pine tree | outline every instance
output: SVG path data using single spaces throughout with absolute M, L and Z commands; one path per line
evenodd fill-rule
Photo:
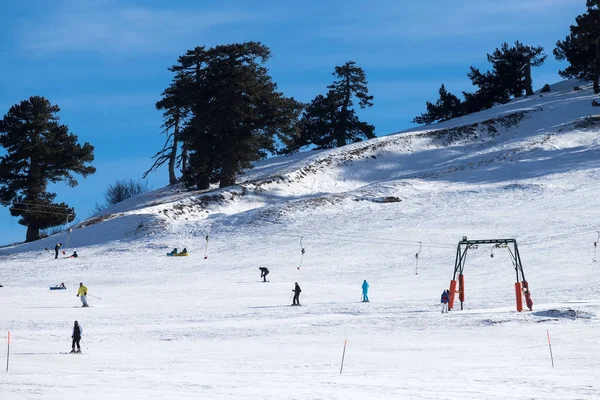
M 190 116 L 180 134 L 186 148 L 189 152 L 189 162 L 183 174 L 187 185 L 205 189 L 212 183 L 217 182 L 223 187 L 235 184 L 235 175 L 250 167 L 251 163 L 277 151 L 275 138 L 289 137 L 294 129 L 301 108 L 301 104 L 277 91 L 277 86 L 273 81 L 264 65 L 270 57 L 270 49 L 257 41 L 239 44 L 223 45 L 208 49 L 201 46 L 189 51 L 169 70 L 176 72 L 175 81 L 184 81 L 183 89 L 179 95 L 190 110 Z
M 333 75 L 337 78 L 332 85 L 328 86 L 329 91 L 328 96 L 331 100 L 339 103 L 339 114 L 335 128 L 335 138 L 337 147 L 345 146 L 348 141 L 355 142 L 375 137 L 374 132 L 374 127 L 359 120 L 353 108 L 354 104 L 353 98 L 358 99 L 359 108 L 373 107 L 373 96 L 369 95 L 365 71 L 353 61 L 349 61 L 341 66 L 336 66 Z
M 488 60 L 492 65 L 492 72 L 498 79 L 502 88 L 508 90 L 509 94 L 517 98 L 522 96 L 524 91 L 528 95 L 533 95 L 531 72 L 532 67 L 541 66 L 545 61 L 547 57 L 544 53 L 543 47 L 535 47 L 524 45 L 518 41 L 512 47 L 505 43 L 491 54 L 487 55 Z
M 587 12 L 576 17 L 576 25 L 570 26 L 570 34 L 566 37 L 564 41 L 558 41 L 556 49 L 554 51 L 555 58 L 560 61 L 569 61 L 569 66 L 565 69 L 558 72 L 563 78 L 572 78 L 590 80 L 594 81 L 594 89 L 595 93 L 600 93 L 600 0 L 587 0 Z
M 360 108 L 372 107 L 373 96 L 368 95 L 366 75 L 363 69 L 357 66 L 355 62 L 350 61 L 341 66 L 336 66 L 333 75 L 338 79 L 328 86 L 328 91 L 326 95 L 317 95 L 305 108 L 293 141 L 286 141 L 287 147 L 285 152 L 293 152 L 306 145 L 314 145 L 315 150 L 345 146 L 348 142 L 354 143 L 375 137 L 375 127 L 360 120 L 353 108 L 355 98 Z
M 412 122 L 418 124 L 423 124 L 428 125 L 437 122 L 443 122 L 462 115 L 461 102 L 459 98 L 447 91 L 444 84 L 442 84 L 439 90 L 439 98 L 436 103 L 426 102 L 427 112 L 415 117 Z
M 27 226 L 26 241 L 30 242 L 40 238 L 40 229 L 58 226 L 75 219 L 75 210 L 64 203 L 54 203 L 56 194 L 47 192 L 47 184 L 65 181 L 71 188 L 78 184 L 72 173 L 86 177 L 95 172 L 95 168 L 89 164 L 94 160 L 93 152 L 94 148 L 89 143 L 79 144 L 77 136 L 69 131 L 67 126 L 59 123 L 58 113 L 61 109 L 42 97 L 35 96 L 13 106 L 0 122 L 0 145 L 6 149 L 6 155 L 0 157 L 0 199 L 4 205 L 11 205 L 11 215 L 20 217 L 19 224 Z

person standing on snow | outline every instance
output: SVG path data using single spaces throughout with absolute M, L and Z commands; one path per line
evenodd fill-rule
M 362 292 L 363 298 L 362 302 L 369 302 L 368 295 L 368 291 L 369 285 L 365 279 L 362 285 Z
M 76 322 L 75 320 L 74 324 L 72 336 L 71 335 L 72 341 L 72 348 L 71 353 L 81 353 L 80 342 L 82 334 L 82 329 L 77 320 Z M 75 350 L 75 346 L 77 346 L 77 351 Z
M 295 287 L 292 291 L 294 292 L 293 302 L 292 306 L 300 306 L 299 300 L 300 292 L 301 294 L 301 289 L 297 282 L 295 282 Z
M 448 290 L 444 290 L 441 296 L 441 303 L 443 304 L 442 309 L 442 313 L 446 313 L 448 312 L 449 294 Z
M 261 275 L 260 277 L 264 279 L 263 282 L 267 282 L 266 277 L 269 273 L 269 270 L 265 267 L 259 267 L 260 272 L 261 270 Z
M 55 246 L 55 259 L 59 258 L 58 257 L 60 246 L 61 248 L 62 243 L 57 243 Z
M 82 307 L 89 307 L 88 303 L 87 302 L 87 294 L 88 290 L 86 286 L 83 285 L 83 283 L 80 283 L 80 285 L 77 296 L 78 298 L 79 296 L 82 303 Z

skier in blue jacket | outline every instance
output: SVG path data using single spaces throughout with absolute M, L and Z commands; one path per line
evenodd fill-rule
M 442 309 L 442 313 L 446 312 L 447 314 L 448 310 L 449 296 L 449 292 L 448 290 L 444 290 L 441 296 L 441 303 L 443 304 Z
M 362 285 L 362 294 L 363 298 L 362 302 L 369 302 L 368 295 L 368 291 L 369 285 L 365 279 Z

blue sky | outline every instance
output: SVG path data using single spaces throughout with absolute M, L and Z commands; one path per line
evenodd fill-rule
M 435 100 L 441 82 L 453 93 L 472 89 L 466 75 L 470 65 L 487 68 L 486 55 L 504 42 L 519 40 L 527 44 L 544 46 L 549 57 L 545 65 L 534 70 L 534 87 L 559 81 L 558 70 L 564 66 L 556 62 L 551 54 L 557 40 L 564 39 L 576 16 L 585 10 L 585 0 L 424 0 L 420 1 L 376 0 L 286 0 L 240 1 L 218 0 L 192 1 L 127 1 L 123 0 L 49 1 L 22 0 L 3 4 L 0 19 L 0 115 L 4 115 L 12 105 L 33 95 L 42 95 L 61 107 L 60 119 L 81 139 L 94 145 L 97 172 L 72 189 L 60 184 L 52 188 L 58 193 L 57 199 L 75 207 L 79 219 L 87 218 L 96 202 L 101 203 L 107 186 L 118 179 L 139 178 L 152 163 L 151 156 L 162 147 L 164 139 L 160 132 L 161 114 L 153 108 L 172 76 L 167 70 L 185 50 L 201 45 L 210 46 L 235 42 L 260 41 L 271 48 L 273 56 L 268 66 L 281 91 L 302 101 L 309 101 L 331 83 L 333 67 L 352 59 L 366 70 L 375 106 L 360 113 L 362 118 L 375 125 L 377 135 L 385 135 L 410 127 L 412 118 L 424 111 L 424 101 Z M 0 211 L 0 244 L 24 240 L 25 230 L 3 207 Z M 167 172 L 162 170 L 150 175 L 149 182 L 154 189 L 167 185 Z

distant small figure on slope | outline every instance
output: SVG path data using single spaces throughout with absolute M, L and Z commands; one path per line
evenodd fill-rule
M 80 342 L 82 334 L 82 329 L 78 322 L 79 321 L 74 321 L 74 325 L 72 334 L 71 339 L 72 337 L 72 348 L 71 353 L 81 353 Z M 75 347 L 77 347 L 77 350 L 75 350 Z
M 449 296 L 449 292 L 448 290 L 444 290 L 441 296 L 442 309 L 442 313 L 447 313 L 448 311 Z
M 57 243 L 55 246 L 54 251 L 55 249 L 55 259 L 58 259 L 59 251 L 62 244 L 63 243 Z
M 369 302 L 368 295 L 368 291 L 369 285 L 367 281 L 365 279 L 362 285 L 362 302 Z
M 269 270 L 265 267 L 259 267 L 260 272 L 261 270 L 261 276 L 259 277 L 263 278 L 263 282 L 267 282 L 266 277 L 269 273 Z
M 78 298 L 79 296 L 82 303 L 82 307 L 89 307 L 88 303 L 87 302 L 87 295 L 88 291 L 87 287 L 82 284 L 84 283 L 80 283 L 80 285 L 77 296 Z
M 78 258 L 78 255 L 76 251 L 74 251 L 72 255 L 71 254 L 70 258 Z
M 299 298 L 301 291 L 301 289 L 298 283 L 296 281 L 295 283 L 295 287 L 292 291 L 294 292 L 293 302 L 292 306 L 298 306 L 302 305 L 299 303 Z
M 184 248 L 179 254 L 183 255 L 187 255 L 187 248 Z

